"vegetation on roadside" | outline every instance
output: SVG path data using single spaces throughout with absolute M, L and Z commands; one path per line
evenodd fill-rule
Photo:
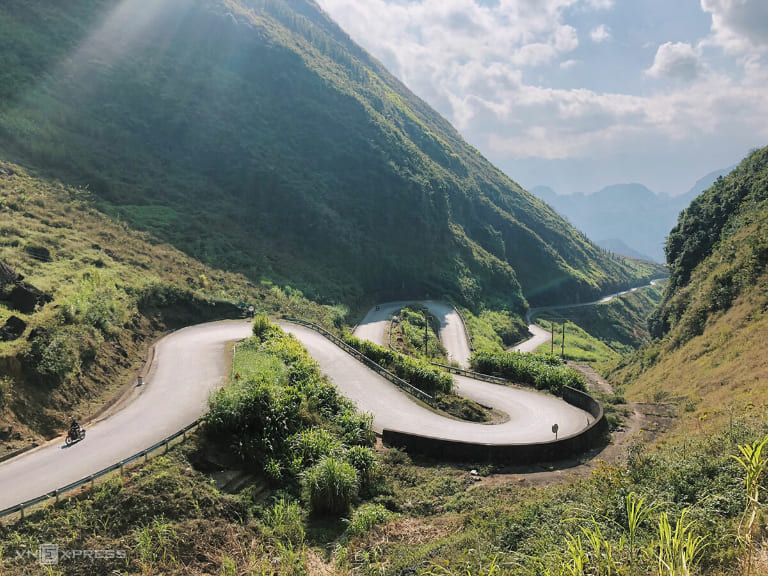
M 482 310 L 476 314 L 467 309 L 462 309 L 462 315 L 466 324 L 467 331 L 471 337 L 474 348 L 478 351 L 502 352 L 528 336 L 527 326 L 522 315 L 517 315 L 507 310 Z
M 453 379 L 451 375 L 436 367 L 422 357 L 412 357 L 355 337 L 345 332 L 342 337 L 345 342 L 373 361 L 385 368 L 415 387 L 431 395 L 434 400 L 432 407 L 458 419 L 474 422 L 490 422 L 493 418 L 492 411 L 489 407 L 485 407 L 470 399 L 456 395 L 453 391 Z
M 602 340 L 589 333 L 576 323 L 567 320 L 563 317 L 547 313 L 538 316 L 537 325 L 550 332 L 554 331 L 554 338 L 548 343 L 540 345 L 536 352 L 540 354 L 553 354 L 567 361 L 585 362 L 592 364 L 597 364 L 619 358 L 621 354 Z
M 0 405 L 0 429 L 11 430 L 0 445 L 3 451 L 12 451 L 60 432 L 70 414 L 84 420 L 134 379 L 143 362 L 148 344 L 167 330 L 209 320 L 241 316 L 249 303 L 259 312 L 295 314 L 331 328 L 342 325 L 347 313 L 343 306 L 319 306 L 291 288 L 249 282 L 245 277 L 205 266 L 155 238 L 110 219 L 94 209 L 93 193 L 49 181 L 0 159 L 0 378 L 14 383 L 4 387 Z
M 413 303 L 402 308 L 395 316 L 391 325 L 390 339 L 392 346 L 396 351 L 409 356 L 425 358 L 431 361 L 444 363 L 446 359 L 446 351 L 439 338 L 439 320 L 432 315 L 424 305 Z M 425 325 L 427 334 L 425 339 Z M 427 349 L 425 354 L 425 340 Z
M 390 371 L 413 386 L 429 394 L 438 392 L 451 393 L 453 386 L 453 380 L 450 375 L 432 366 L 428 361 L 417 358 L 413 358 L 365 340 L 360 339 L 348 333 L 343 333 L 342 338 L 346 343 L 371 360 Z
M 546 354 L 532 354 L 513 352 L 492 353 L 488 352 L 479 352 L 472 355 L 470 362 L 472 369 L 478 372 L 505 379 L 511 382 L 533 386 L 541 390 L 546 390 L 555 394 L 560 394 L 565 386 L 585 391 L 586 387 L 584 377 L 577 372 L 565 366 L 559 357 Z
M 357 456 L 347 457 L 353 447 L 370 447 L 374 440 L 371 415 L 359 414 L 353 404 L 341 396 L 296 339 L 261 318 L 255 322 L 254 336 L 238 345 L 232 383 L 214 394 L 210 401 L 210 411 L 206 417 L 205 436 L 223 455 L 233 457 L 238 467 L 265 475 L 270 482 L 287 490 L 295 489 L 304 478 L 310 492 L 313 510 L 322 513 L 342 514 L 357 494 L 360 481 L 357 475 L 371 473 L 363 456 L 353 451 Z M 363 468 L 358 471 L 355 464 Z
M 692 434 L 684 442 L 661 442 L 657 448 L 644 445 L 640 435 L 629 448 L 625 464 L 599 463 L 587 477 L 565 481 L 560 473 L 548 486 L 520 480 L 519 474 L 504 478 L 493 466 L 468 463 L 460 467 L 414 462 L 402 451 L 391 449 L 377 456 L 364 447 L 350 448 L 346 461 L 354 467 L 350 454 L 357 449 L 376 462 L 375 485 L 369 501 L 346 509 L 343 521 L 313 515 L 312 492 L 298 494 L 281 485 L 269 490 L 258 481 L 231 496 L 217 491 L 206 475 L 193 470 L 207 441 L 198 438 L 199 447 L 179 448 L 78 497 L 30 514 L 25 522 L 0 527 L 0 570 L 10 576 L 26 574 L 38 566 L 36 558 L 16 552 L 37 549 L 42 542 L 57 542 L 61 550 L 102 549 L 125 551 L 125 558 L 98 560 L 62 560 L 53 573 L 69 576 L 86 572 L 93 575 L 161 573 L 179 575 L 271 573 L 279 576 L 308 573 L 400 575 L 460 574 L 464 576 L 550 576 L 608 574 L 627 576 L 668 576 L 672 574 L 716 576 L 765 572 L 764 486 L 766 422 L 747 410 L 736 415 L 733 425 L 717 433 Z M 341 469 L 327 475 L 339 478 L 338 487 L 323 505 L 352 488 L 351 471 L 336 457 L 310 469 L 313 476 L 325 466 Z M 480 482 L 468 473 L 470 466 L 480 471 Z M 322 478 L 315 498 L 327 490 Z

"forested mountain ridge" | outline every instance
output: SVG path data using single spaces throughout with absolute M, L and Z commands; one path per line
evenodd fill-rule
M 657 270 L 605 254 L 540 202 L 492 166 L 445 121 L 358 47 L 310 0 L 161 0 L 150 5 L 138 0 L 76 0 L 63 4 L 47 0 L 12 0 L 0 6 L 0 51 L 6 64 L 0 72 L 0 155 L 91 190 L 102 210 L 171 243 L 204 262 L 244 273 L 253 279 L 293 285 L 313 297 L 329 301 L 349 301 L 367 293 L 382 297 L 448 295 L 472 307 L 483 303 L 523 311 L 526 300 L 537 303 L 585 299 L 657 274 Z
M 665 250 L 670 274 L 670 279 L 661 305 L 651 320 L 652 334 L 658 338 L 677 330 L 676 339 L 683 341 L 700 334 L 711 316 L 727 310 L 742 293 L 752 289 L 768 263 L 768 148 L 752 152 L 729 176 L 719 178 L 712 187 L 696 199 L 681 214 L 677 224 L 670 233 Z
M 727 176 L 719 178 L 712 187 L 703 193 L 681 214 L 677 225 L 670 233 L 666 249 L 670 275 L 661 303 L 650 319 L 649 327 L 655 342 L 622 362 L 613 375 L 615 382 L 626 384 L 639 399 L 676 399 L 690 414 L 680 414 L 681 429 L 691 420 L 718 422 L 720 426 L 738 409 L 749 411 L 751 406 L 766 405 L 768 391 L 764 385 L 768 372 L 765 344 L 768 336 L 768 147 L 753 152 Z

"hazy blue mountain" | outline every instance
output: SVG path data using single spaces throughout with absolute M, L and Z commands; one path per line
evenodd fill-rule
M 598 243 L 601 247 L 611 252 L 642 260 L 652 260 L 649 256 L 635 250 L 629 246 L 622 240 L 618 238 L 609 238 L 599 241 Z
M 711 186 L 719 177 L 729 173 L 731 168 L 714 171 L 699 179 L 689 191 L 680 195 L 657 194 L 641 184 L 635 183 L 612 185 L 592 194 L 579 193 L 570 195 L 559 195 L 550 187 L 538 186 L 531 189 L 532 193 L 551 206 L 596 243 L 607 250 L 627 256 L 665 262 L 664 247 L 667 236 L 677 221 L 678 215 L 700 194 Z

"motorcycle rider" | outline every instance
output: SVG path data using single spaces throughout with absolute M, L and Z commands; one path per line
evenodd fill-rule
M 80 430 L 80 426 L 76 419 L 73 416 L 72 419 L 69 430 L 69 436 L 74 439 L 78 438 Z

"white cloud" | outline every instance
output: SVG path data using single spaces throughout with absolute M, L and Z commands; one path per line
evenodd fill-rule
M 614 0 L 587 0 L 586 4 L 590 7 L 597 10 L 606 10 L 611 9 L 614 5 Z
M 591 30 L 590 37 L 594 43 L 601 43 L 611 39 L 611 35 L 610 28 L 602 24 Z
M 645 72 L 650 76 L 658 78 L 669 78 L 689 81 L 698 77 L 704 67 L 701 55 L 694 47 L 687 43 L 674 43 L 668 42 L 659 46 L 652 66 Z
M 567 20 L 568 8 L 608 9 L 612 2 L 565 0 L 498 0 L 492 3 L 475 0 L 318 0 L 321 5 L 360 43 L 419 95 L 454 123 L 475 146 L 494 158 L 566 158 L 607 157 L 621 152 L 631 157 L 638 142 L 675 142 L 721 131 L 749 131 L 757 138 L 768 138 L 768 108 L 763 103 L 768 74 L 754 58 L 742 76 L 732 77 L 711 72 L 704 64 L 699 48 L 683 43 L 661 45 L 647 74 L 658 79 L 644 95 L 623 94 L 619 89 L 607 93 L 579 88 L 552 88 L 535 84 L 531 78 L 545 78 L 549 66 L 565 70 L 577 65 L 589 75 L 598 63 L 577 59 L 578 36 Z
M 701 6 L 704 11 L 712 14 L 712 23 L 711 27 L 714 43 L 733 53 L 752 51 L 764 51 L 768 46 L 768 2 L 764 0 L 701 0 Z

